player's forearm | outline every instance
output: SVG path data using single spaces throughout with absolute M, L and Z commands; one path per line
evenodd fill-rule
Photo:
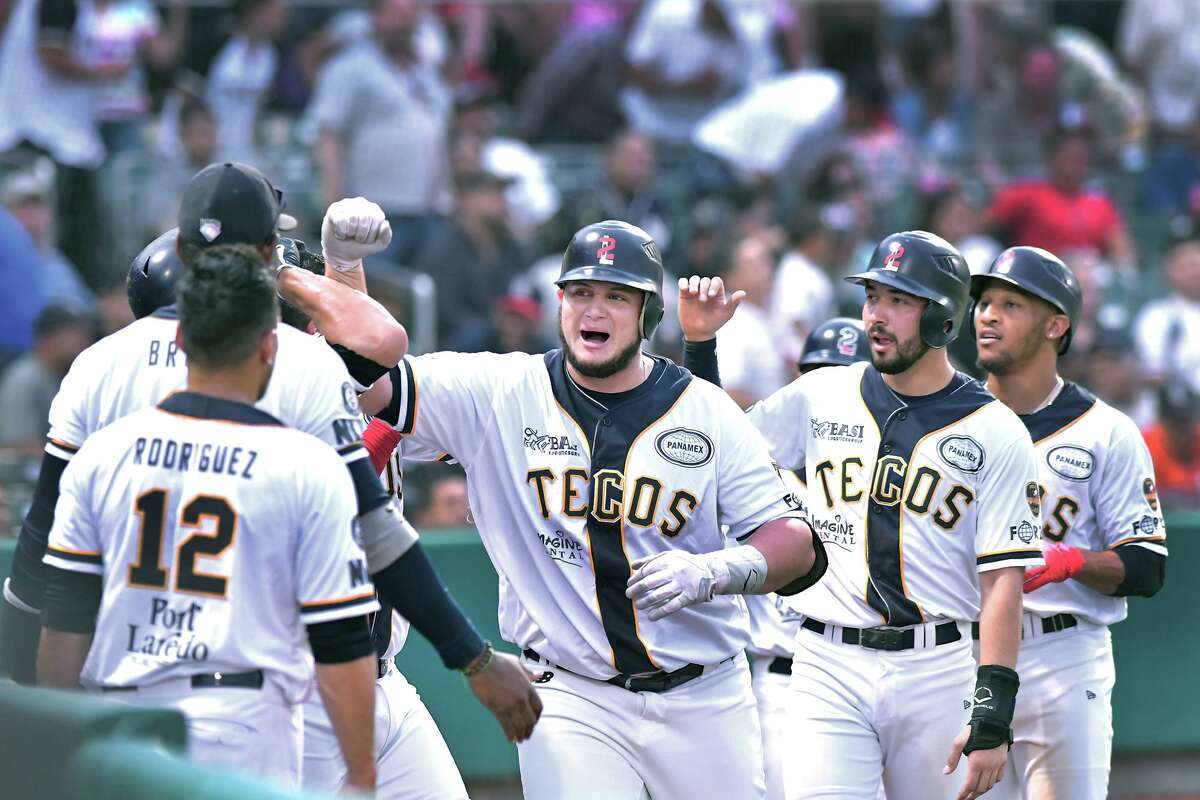
M 1075 579 L 1092 589 L 1106 595 L 1114 595 L 1125 579 L 1126 571 L 1124 563 L 1115 551 L 1098 551 L 1080 550 L 1084 557 L 1084 566 L 1082 571 L 1076 575 Z
M 280 271 L 278 285 L 280 294 L 291 304 L 310 317 L 329 342 L 341 345 L 359 355 L 383 365 L 397 364 L 407 351 L 408 342 L 406 330 L 384 307 L 364 293 L 327 278 L 301 269 L 289 268 Z
M 1020 641 L 1022 607 L 1022 589 L 1024 570 L 1020 567 L 1008 567 L 979 574 L 982 595 L 981 610 L 979 623 L 980 639 L 980 664 L 1001 666 L 1015 669 Z
M 73 689 L 79 688 L 79 678 L 90 647 L 91 634 L 73 633 L 43 628 L 40 639 L 37 663 L 37 676 L 39 685 L 52 688 Z
M 774 520 L 762 526 L 749 540 L 749 545 L 760 551 L 767 563 L 767 574 L 765 583 L 754 593 L 767 593 L 776 591 L 811 573 L 816 563 L 812 529 L 801 520 L 792 518 Z
M 374 715 L 375 659 L 373 655 L 338 664 L 316 664 L 316 675 L 321 696 L 347 767 L 349 785 L 361 789 L 374 788 L 375 779 Z

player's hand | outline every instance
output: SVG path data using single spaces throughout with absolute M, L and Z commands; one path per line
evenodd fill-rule
M 1043 549 L 1045 565 L 1026 569 L 1023 585 L 1023 592 L 1029 593 L 1048 583 L 1064 581 L 1077 575 L 1085 568 L 1085 557 L 1080 549 L 1054 542 Z
M 1008 751 L 1007 744 L 985 750 L 975 750 L 967 756 L 968 765 L 966 779 L 962 788 L 955 800 L 973 800 L 980 797 L 1001 781 Z M 948 774 L 955 772 L 970 734 L 970 727 L 966 726 L 955 740 L 943 774 Z
M 709 340 L 715 337 L 717 332 L 732 316 L 747 293 L 740 290 L 727 297 L 722 279 L 694 276 L 690 278 L 679 278 L 679 293 L 678 317 L 685 340 L 696 342 Z
M 392 238 L 391 226 L 379 205 L 362 197 L 355 197 L 337 201 L 328 208 L 322 223 L 321 241 L 326 261 L 338 271 L 348 271 L 358 267 L 363 258 L 379 253 L 386 249 Z
M 626 596 L 632 599 L 637 609 L 646 613 L 650 620 L 657 620 L 686 607 L 712 599 L 719 584 L 719 576 L 715 575 L 710 561 L 701 556 L 677 550 L 670 550 L 634 562 L 631 566 L 634 570 L 627 583 Z
M 496 652 L 491 663 L 486 669 L 468 678 L 468 684 L 479 701 L 497 718 L 509 742 L 520 742 L 529 738 L 542 711 L 542 703 L 531 682 L 538 676 L 527 671 L 515 656 Z

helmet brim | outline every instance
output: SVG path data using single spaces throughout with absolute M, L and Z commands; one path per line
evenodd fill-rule
M 596 265 L 585 265 L 575 267 L 562 275 L 556 280 L 556 284 L 561 288 L 565 283 L 587 281 L 607 282 L 640 290 L 648 293 L 661 294 L 661 287 L 651 280 L 608 267 Z
M 942 294 L 930 291 L 928 288 L 905 276 L 892 271 L 882 270 L 868 270 L 868 271 L 847 276 L 845 281 L 864 286 L 868 282 L 875 282 L 920 298 L 944 305 L 949 303 L 949 298 Z

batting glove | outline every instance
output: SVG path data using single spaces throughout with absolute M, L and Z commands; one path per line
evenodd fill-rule
M 761 588 L 766 581 L 767 567 L 765 558 L 757 548 L 747 545 L 713 553 L 695 554 L 677 550 L 666 551 L 634 563 L 635 570 L 628 581 L 626 595 L 633 600 L 636 608 L 646 613 L 650 620 L 658 620 L 683 608 L 713 599 L 716 594 L 751 593 Z
M 379 253 L 387 248 L 392 238 L 392 230 L 382 209 L 377 204 L 361 197 L 338 200 L 328 208 L 322 224 L 321 241 L 327 263 L 339 272 L 349 271 L 359 266 L 363 258 Z
M 1026 569 L 1023 587 L 1025 593 L 1031 592 L 1048 583 L 1065 581 L 1078 575 L 1085 567 L 1085 557 L 1079 548 L 1054 543 L 1044 548 L 1045 565 Z

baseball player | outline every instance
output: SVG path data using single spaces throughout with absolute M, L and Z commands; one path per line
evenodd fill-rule
M 1155 492 L 1155 477 L 1147 447 L 1130 418 L 1057 374 L 1057 357 L 1067 351 L 1083 303 L 1079 284 L 1070 269 L 1051 253 L 1034 247 L 1016 247 L 1003 251 L 984 273 L 972 277 L 979 365 L 988 372 L 987 387 L 1021 417 L 1033 440 L 1037 457 L 1046 564 L 1026 571 L 1022 645 L 1018 664 L 1022 685 L 1013 723 L 1013 745 L 998 797 L 1046 800 L 1102 800 L 1107 797 L 1112 739 L 1111 697 L 1115 676 L 1109 626 L 1126 617 L 1126 596 L 1153 596 L 1163 585 L 1167 553 L 1163 514 Z
M 378 609 L 361 548 L 355 542 L 353 485 L 334 448 L 307 434 L 289 429 L 254 405 L 269 385 L 277 351 L 275 282 L 252 248 L 243 246 L 205 252 L 182 280 L 179 293 L 180 345 L 188 357 L 186 387 L 158 404 L 117 421 L 87 439 L 64 472 L 45 559 L 47 577 L 42 612 L 44 628 L 38 662 L 39 683 L 66 689 L 81 685 L 134 704 L 178 709 L 187 719 L 189 756 L 196 762 L 223 765 L 298 787 L 301 767 L 302 702 L 314 672 L 302 649 L 305 632 L 316 663 L 316 678 L 350 771 L 349 786 L 370 791 L 375 783 L 372 725 L 375 660 L 365 615 Z
M 710 797 L 761 798 L 764 792 L 759 733 L 744 650 L 749 638 L 743 594 L 801 591 L 824 571 L 824 554 L 790 502 L 759 437 L 723 391 L 640 349 L 662 317 L 662 264 L 656 244 L 644 231 L 622 222 L 608 221 L 581 228 L 566 250 L 559 279 L 561 348 L 543 355 L 439 354 L 405 359 L 392 371 L 391 400 L 372 426 L 385 419 L 417 447 L 450 452 L 465 468 L 476 525 L 500 579 L 500 626 L 505 638 L 521 647 L 529 664 L 543 673 L 537 684 L 546 711 L 532 737 L 518 748 L 525 797 L 534 800 L 571 798 Z
M 298 429 L 317 436 L 338 449 L 354 481 L 363 546 L 374 585 L 435 646 L 447 667 L 469 671 L 471 689 L 499 720 L 509 738 L 526 738 L 537 716 L 536 699 L 525 671 L 515 658 L 496 656 L 449 596 L 410 527 L 391 501 L 370 464 L 360 438 L 362 427 L 355 383 L 334 351 L 319 340 L 280 325 L 276 374 L 258 408 Z M 164 306 L 90 347 L 74 363 L 51 407 L 49 439 L 31 510 L 22 529 L 11 577 L 5 586 L 2 654 L 9 674 L 30 682 L 38 632 L 37 619 L 44 587 L 42 558 L 63 468 L 89 435 L 124 415 L 157 402 L 184 382 L 184 361 L 175 342 L 176 316 L 173 306 Z M 202 169 L 186 188 L 181 206 L 178 249 L 186 265 L 209 248 L 240 243 L 254 246 L 266 264 L 275 261 L 276 226 L 283 219 L 281 195 L 259 171 L 245 165 L 224 162 Z M 379 207 L 353 202 L 332 206 L 325 222 L 350 235 L 330 237 L 336 246 L 332 256 L 341 265 L 386 246 L 386 230 Z M 164 269 L 169 257 L 136 258 L 131 271 L 145 271 L 144 279 L 130 277 L 131 293 L 164 283 L 155 299 L 172 295 L 169 282 L 182 268 Z M 143 312 L 148 304 L 135 294 L 130 306 Z
M 747 649 L 752 658 L 751 670 L 761 729 L 768 800 L 782 800 L 785 796 L 783 785 L 784 742 L 795 641 L 801 619 L 785 598 L 775 595 L 754 595 L 746 597 L 751 629 L 751 639 Z M 868 342 L 860 320 L 837 316 L 817 326 L 807 337 L 797 366 L 801 375 L 828 366 L 847 366 L 868 359 Z M 709 285 L 698 279 L 694 288 L 688 279 L 680 279 L 680 302 L 678 307 L 683 331 L 693 327 L 687 318 L 696 306 L 721 295 L 724 289 L 722 278 L 713 278 Z M 704 341 L 685 340 L 688 366 L 696 376 L 721 385 L 715 354 L 715 338 Z M 796 480 L 795 493 L 803 513 L 808 514 L 806 478 L 804 468 L 784 475 L 785 483 Z M 846 526 L 839 517 L 828 526 L 827 534 L 836 537 Z M 730 300 L 736 307 L 740 302 L 740 292 L 734 292 Z
M 997 781 L 1004 765 L 1018 680 L 1015 670 L 1023 568 L 1042 564 L 1037 509 L 1027 498 L 1037 479 L 1031 443 L 1019 419 L 977 383 L 951 368 L 944 347 L 957 335 L 968 314 L 970 279 L 963 257 L 946 241 L 922 231 L 891 234 L 876 248 L 867 270 L 846 279 L 866 286 L 863 321 L 870 345 L 870 363 L 828 368 L 801 377 L 747 412 L 782 469 L 806 468 L 810 519 L 830 554 L 830 577 L 791 603 L 803 616 L 793 667 L 785 783 L 788 798 L 871 798 L 882 784 L 889 800 L 979 797 Z M 688 339 L 709 339 L 732 310 L 720 296 L 702 314 L 715 324 L 684 332 Z M 969 622 L 980 619 L 981 663 L 974 680 Z M 965 783 L 950 776 L 963 753 L 969 755 Z
M 416 691 L 395 666 L 394 659 L 404 645 L 410 627 L 408 621 L 385 605 L 371 616 L 371 632 L 377 658 L 375 715 L 376 796 L 380 798 L 466 800 L 465 785 L 440 731 Z M 330 286 L 324 257 L 308 249 L 303 241 L 283 238 L 279 241 L 282 263 L 294 269 L 281 269 L 280 275 L 296 276 L 281 308 L 281 317 L 290 326 L 313 333 L 320 327 L 301 307 L 328 318 L 324 296 L 343 290 L 354 296 L 362 296 L 356 290 Z M 335 793 L 345 787 L 349 772 L 338 745 L 335 729 L 319 697 L 310 695 L 304 706 L 303 788 L 307 791 Z M 392 458 L 371 462 L 403 513 L 401 452 L 398 448 Z M 353 269 L 362 276 L 361 262 Z

